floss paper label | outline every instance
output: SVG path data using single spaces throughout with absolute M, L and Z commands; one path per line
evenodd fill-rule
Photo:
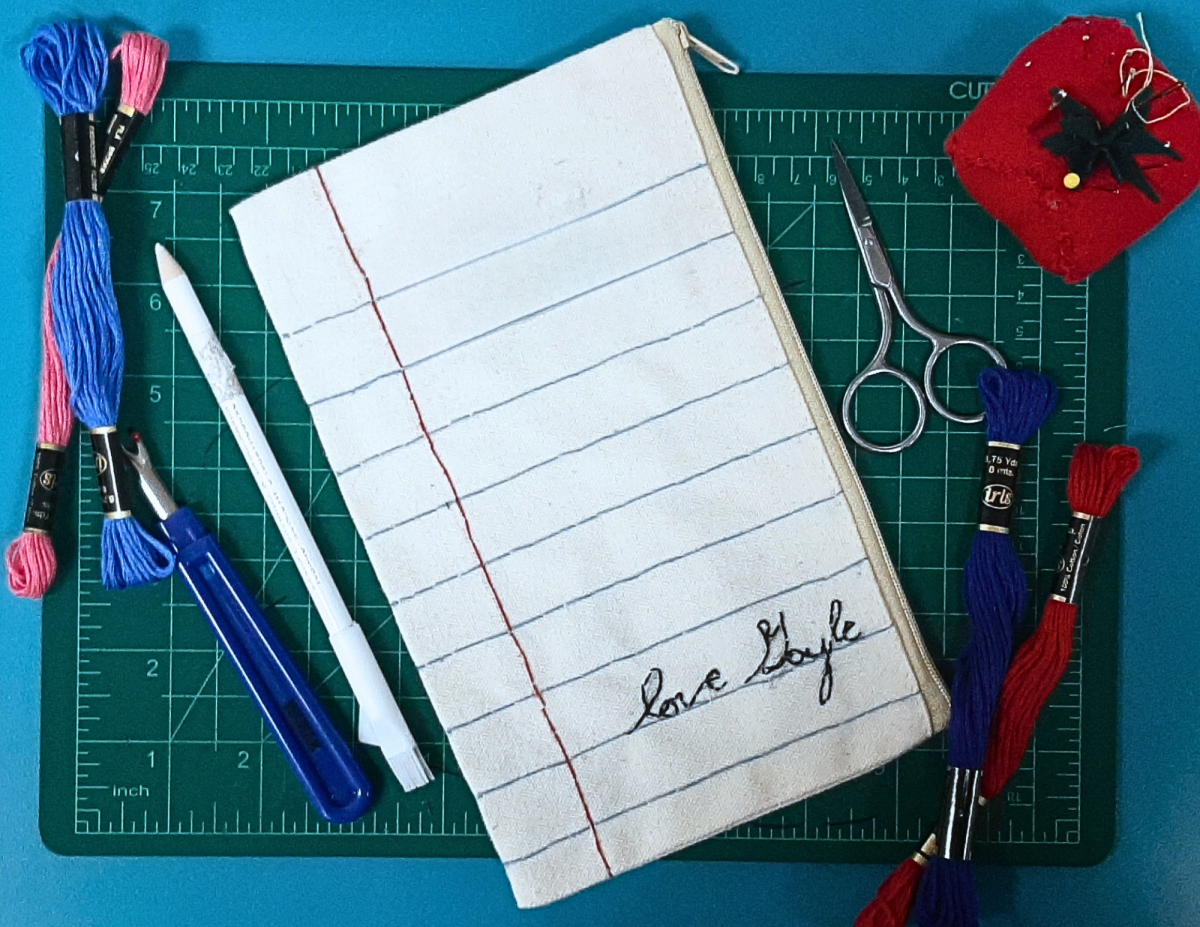
M 246 255 L 360 535 L 521 906 L 542 905 L 860 775 L 910 749 L 944 726 L 949 707 L 732 175 L 688 56 L 686 29 L 665 21 L 620 36 L 476 100 L 290 178 L 232 209 Z

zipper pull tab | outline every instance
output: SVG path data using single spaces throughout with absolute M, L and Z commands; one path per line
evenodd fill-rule
M 731 75 L 738 75 L 741 71 L 739 65 L 710 46 L 691 35 L 684 23 L 678 22 L 677 26 L 682 47 L 699 55 L 723 73 Z

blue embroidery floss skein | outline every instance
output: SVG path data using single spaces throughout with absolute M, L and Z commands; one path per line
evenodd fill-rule
M 979 524 L 964 570 L 963 594 L 972 629 L 959 659 L 952 688 L 952 707 L 948 733 L 949 768 L 941 822 L 937 833 L 937 855 L 931 859 L 917 896 L 915 916 L 920 927 L 976 927 L 979 918 L 977 894 L 970 858 L 972 831 L 976 823 L 982 773 L 991 723 L 1012 653 L 1014 631 L 1026 608 L 1027 579 L 1009 533 L 1019 475 L 1020 449 L 1048 419 L 1057 404 L 1057 389 L 1051 380 L 1035 372 L 992 367 L 980 372 L 979 387 L 987 417 L 987 436 Z
M 52 291 L 53 327 L 70 390 L 72 411 L 90 431 L 105 518 L 101 535 L 101 579 L 108 589 L 121 589 L 168 577 L 174 569 L 172 552 L 134 520 L 123 478 L 125 468 L 116 428 L 124 365 L 123 335 L 112 283 L 109 229 L 99 202 L 95 118 L 107 82 L 108 52 L 98 27 L 85 21 L 43 25 L 20 51 L 25 72 L 61 122 L 66 200 Z

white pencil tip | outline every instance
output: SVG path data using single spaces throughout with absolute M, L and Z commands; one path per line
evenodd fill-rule
M 182 276 L 184 272 L 182 268 L 167 249 L 160 243 L 155 243 L 155 253 L 160 279 L 164 283 L 176 277 Z

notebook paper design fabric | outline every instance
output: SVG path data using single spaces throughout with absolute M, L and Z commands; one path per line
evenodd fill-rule
M 616 38 L 474 101 L 288 179 L 232 209 L 245 253 L 375 571 L 522 907 L 544 904 L 859 775 L 911 748 L 945 725 L 948 705 L 735 185 L 676 24 L 666 21 Z

